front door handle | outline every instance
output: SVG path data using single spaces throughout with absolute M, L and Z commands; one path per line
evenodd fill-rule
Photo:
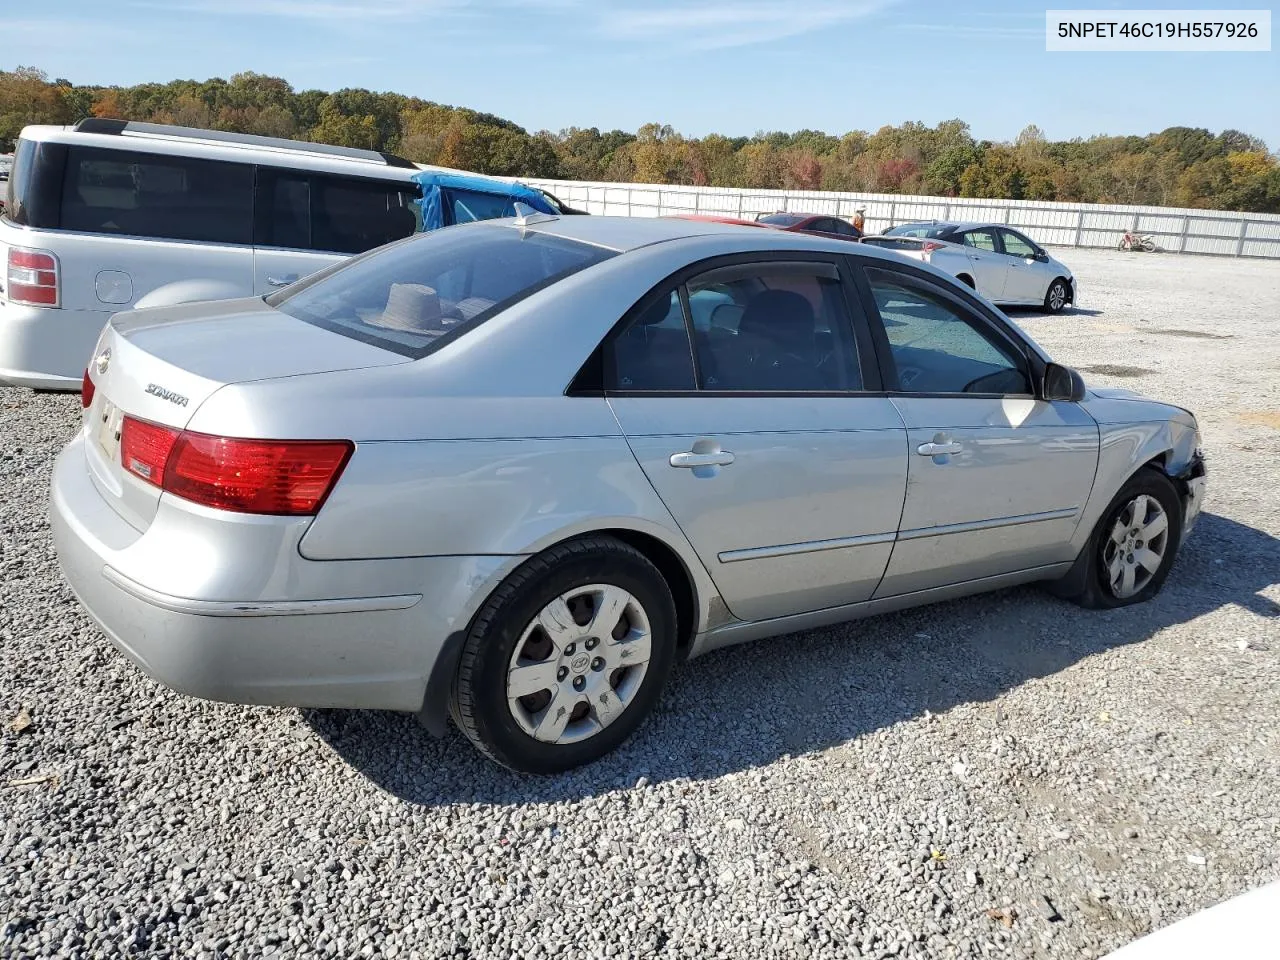
M 670 466 L 680 468 L 691 468 L 727 466 L 735 462 L 735 455 L 729 451 L 722 451 L 702 453 L 690 451 L 672 454 L 669 459 Z
M 295 274 L 289 274 L 282 278 L 271 277 L 271 276 L 266 277 L 266 282 L 273 287 L 283 287 L 297 281 L 299 275 Z
M 924 443 L 918 446 L 917 451 L 919 455 L 931 457 L 950 455 L 960 453 L 962 448 L 960 443 L 952 441 L 940 441 L 935 438 L 935 441 Z

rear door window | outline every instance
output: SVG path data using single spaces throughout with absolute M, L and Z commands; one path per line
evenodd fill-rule
M 253 169 L 251 165 L 176 156 L 130 152 L 73 146 L 68 148 L 61 206 L 61 227 L 66 230 L 176 240 L 237 244 L 248 244 L 252 242 L 253 214 Z
M 966 231 L 962 236 L 964 245 L 990 252 L 999 252 L 997 244 L 995 231 L 988 229 Z
M 675 289 L 654 299 L 637 313 L 634 319 L 609 345 L 606 355 L 607 382 L 617 391 L 691 391 L 695 389 L 695 375 L 689 338 L 679 291 Z
M 826 263 L 754 263 L 713 270 L 689 280 L 686 290 L 690 305 L 702 299 L 709 307 L 703 320 L 694 313 L 694 333 L 701 388 L 708 391 L 754 391 L 815 392 L 857 390 L 862 387 L 850 313 L 836 267 Z

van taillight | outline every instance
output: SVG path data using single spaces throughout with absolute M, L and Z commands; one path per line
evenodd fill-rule
M 83 375 L 81 396 L 83 409 L 87 409 L 92 406 L 95 392 L 95 385 L 90 376 L 87 367 Z
M 280 441 L 228 438 L 173 429 L 125 416 L 122 426 L 121 461 L 125 469 L 164 491 L 205 506 L 242 513 L 296 516 L 308 516 L 317 513 L 355 449 L 351 441 Z
M 45 251 L 10 246 L 8 251 L 6 292 L 10 302 L 57 307 L 60 302 L 60 284 L 58 260 L 53 254 Z

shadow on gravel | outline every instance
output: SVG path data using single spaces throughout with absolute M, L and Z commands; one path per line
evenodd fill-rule
M 1105 311 L 1085 308 L 1069 307 L 1059 314 L 1048 313 L 1043 307 L 1027 306 L 1015 306 L 1011 305 L 1000 308 L 1003 312 L 1012 317 L 1024 316 L 1031 317 L 1039 317 L 1057 319 L 1069 319 L 1074 316 L 1094 317 L 1103 315 Z
M 1280 605 L 1260 593 L 1280 581 L 1280 539 L 1223 517 L 1206 513 L 1180 557 L 1162 594 L 1149 603 L 1114 611 L 1085 611 L 1029 586 L 720 650 L 677 669 L 656 713 L 623 748 L 591 766 L 555 778 L 515 776 L 486 760 L 454 729 L 442 740 L 433 739 L 408 715 L 372 712 L 304 710 L 303 720 L 346 761 L 384 789 L 408 803 L 430 805 L 467 803 L 512 804 L 564 801 L 632 786 L 642 776 L 654 782 L 684 778 L 707 779 L 766 765 L 783 756 L 821 751 L 930 712 L 938 714 L 960 703 L 989 701 L 1032 679 L 1049 676 L 1095 654 L 1148 639 L 1161 630 L 1234 604 L 1267 618 L 1280 617 Z

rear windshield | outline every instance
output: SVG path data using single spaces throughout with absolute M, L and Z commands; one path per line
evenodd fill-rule
M 919 238 L 938 238 L 951 233 L 953 228 L 947 225 L 927 224 L 905 224 L 888 229 L 884 235 L 891 236 L 899 236 Z
M 808 218 L 804 215 L 779 213 L 758 218 L 757 222 L 776 226 L 785 227 L 793 226 Z
M 612 251 L 571 240 L 490 224 L 452 227 L 413 237 L 346 262 L 266 298 L 266 303 L 298 319 L 413 358 L 420 357 L 536 291 L 615 255 Z

